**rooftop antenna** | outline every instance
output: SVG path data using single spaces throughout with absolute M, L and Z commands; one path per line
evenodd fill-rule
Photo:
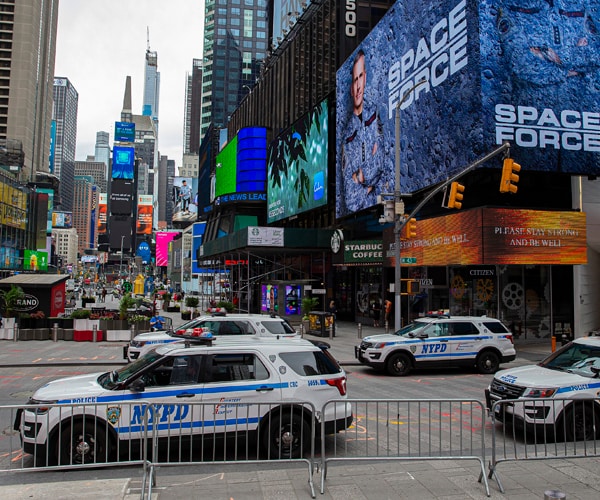
M 149 26 L 147 26 L 147 51 L 150 52 L 149 34 Z

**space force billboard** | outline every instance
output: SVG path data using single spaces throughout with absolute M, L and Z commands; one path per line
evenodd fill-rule
M 400 193 L 414 192 L 447 179 L 507 140 L 511 145 L 511 156 L 521 164 L 522 169 L 588 175 L 600 175 L 600 2 L 547 2 L 543 0 L 511 1 L 436 0 L 425 3 L 415 0 L 398 0 L 337 73 L 336 150 L 336 216 L 341 217 L 376 204 L 378 194 L 395 192 L 396 111 L 400 112 L 399 134 L 400 154 Z M 487 167 L 501 166 L 500 159 L 488 162 Z

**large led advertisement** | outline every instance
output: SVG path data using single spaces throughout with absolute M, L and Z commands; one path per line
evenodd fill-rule
M 581 212 L 491 208 L 479 208 L 446 216 L 416 221 L 416 238 L 402 239 L 400 256 L 402 265 L 433 266 L 494 264 L 501 265 L 526 265 L 541 264 L 574 265 L 587 263 L 587 253 L 586 214 Z M 384 266 L 395 266 L 395 247 L 393 241 L 393 228 L 384 231 Z
M 115 122 L 115 135 L 114 140 L 117 142 L 127 142 L 131 143 L 135 142 L 135 123 L 131 122 Z
M 336 216 L 340 218 L 376 204 L 378 194 L 414 192 L 446 179 L 506 141 L 511 142 L 511 156 L 526 170 L 596 175 L 600 173 L 600 114 L 597 109 L 600 60 L 598 7 L 583 8 L 584 2 L 564 7 L 562 2 L 530 2 L 517 4 L 503 0 L 434 0 L 425 4 L 416 0 L 398 0 L 337 72 L 336 153 Z M 400 151 L 400 187 L 395 186 L 396 148 Z M 501 168 L 500 158 L 488 162 L 485 166 Z M 400 118 L 396 129 L 396 112 Z
M 112 179 L 134 179 L 135 151 L 134 147 L 129 147 L 113 146 L 112 176 L 111 174 Z
M 270 144 L 268 150 L 267 164 L 268 172 L 267 200 L 268 208 L 268 224 L 325 205 L 327 201 L 328 191 L 327 187 L 328 183 L 327 169 L 328 161 L 328 134 L 329 126 L 327 101 L 323 101 Z
M 99 193 L 98 210 L 98 234 L 102 235 L 106 234 L 107 230 L 107 193 Z
M 221 205 L 234 202 L 263 202 L 267 199 L 265 195 L 266 185 L 266 160 L 267 152 L 266 129 L 262 127 L 248 127 L 240 130 L 236 136 L 226 144 L 216 158 L 214 194 L 214 205 Z
M 48 271 L 48 252 L 35 250 L 24 250 L 23 259 L 23 269 L 31 271 Z
M 155 260 L 156 266 L 168 266 L 169 247 L 169 243 L 174 240 L 177 235 L 182 234 L 177 231 L 170 231 L 168 232 L 157 232 L 156 235 L 155 256 Z
M 57 228 L 68 229 L 73 227 L 73 212 L 60 212 L 56 211 L 52 213 L 52 227 Z
M 148 235 L 152 234 L 153 205 L 153 195 L 138 195 L 137 206 L 136 235 Z
M 114 179 L 111 184 L 110 203 L 110 211 L 111 215 L 131 215 L 133 207 L 134 185 L 132 180 Z

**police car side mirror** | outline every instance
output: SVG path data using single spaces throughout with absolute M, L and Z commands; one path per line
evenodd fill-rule
M 128 389 L 133 392 L 144 392 L 145 390 L 145 385 L 142 379 L 140 378 L 139 378 L 135 380 L 130 384 L 129 385 Z
M 417 338 L 421 339 L 425 339 L 429 337 L 427 333 L 421 332 L 421 333 L 416 334 Z
M 599 378 L 600 376 L 600 367 L 595 366 L 591 366 L 590 369 L 593 374 L 594 374 L 594 378 Z

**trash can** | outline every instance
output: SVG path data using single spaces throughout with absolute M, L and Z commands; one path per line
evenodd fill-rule
M 334 315 L 328 312 L 314 311 L 310 311 L 308 315 L 309 319 L 309 333 L 315 335 L 323 337 L 329 337 L 329 330 L 332 326 L 333 330 L 333 336 L 335 336 L 335 328 Z

